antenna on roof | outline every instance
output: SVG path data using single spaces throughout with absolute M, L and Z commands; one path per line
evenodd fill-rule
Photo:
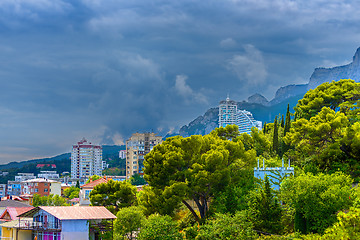
M 227 93 L 227 96 L 226 101 L 229 101 L 230 100 L 229 95 L 229 93 Z

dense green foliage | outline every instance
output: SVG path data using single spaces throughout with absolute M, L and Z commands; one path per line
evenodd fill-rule
M 94 187 L 90 194 L 90 201 L 93 206 L 104 206 L 108 208 L 111 212 L 116 213 L 120 208 L 132 206 L 136 201 L 136 187 L 132 186 L 129 182 L 125 181 L 124 182 L 114 181 L 110 179 L 107 183 L 102 183 Z
M 286 179 L 282 186 L 282 200 L 291 208 L 295 208 L 295 228 L 303 233 L 311 233 L 309 232 L 321 233 L 336 221 L 336 213 L 340 210 L 345 209 L 351 206 L 351 186 L 352 180 L 350 177 L 339 172 L 330 175 L 321 173 L 316 175 L 309 173 Z
M 249 202 L 248 217 L 253 223 L 255 229 L 263 232 L 272 233 L 278 233 L 282 230 L 281 223 L 282 209 L 279 202 L 270 186 L 269 178 L 266 176 L 264 181 L 258 188 L 251 192 L 249 196 Z
M 33 199 L 33 204 L 31 204 L 35 207 L 40 206 L 68 206 L 67 202 L 66 204 L 66 199 L 65 199 L 60 196 L 51 194 L 48 196 L 41 196 L 37 194 L 34 194 Z
M 144 178 L 139 174 L 137 173 L 133 175 L 130 179 L 131 184 L 136 186 L 143 185 L 147 184 Z
M 257 234 L 253 230 L 253 226 L 251 222 L 247 220 L 247 215 L 243 212 L 237 212 L 233 217 L 229 214 L 216 214 L 214 218 L 210 220 L 205 224 L 201 226 L 199 231 L 195 239 L 198 240 L 211 240 L 216 239 L 225 240 L 229 239 L 240 240 L 246 239 L 247 240 L 256 239 Z
M 182 235 L 178 230 L 177 224 L 172 219 L 172 218 L 167 215 L 163 216 L 155 214 L 150 216 L 143 222 L 141 230 L 139 235 L 137 239 L 140 240 L 178 240 L 182 239 Z
M 156 146 L 145 158 L 144 165 L 145 178 L 151 187 L 160 191 L 167 195 L 175 196 L 185 204 L 197 219 L 205 220 L 210 201 L 216 191 L 223 189 L 232 181 L 232 171 L 234 172 L 238 169 L 244 169 L 253 165 L 255 161 L 255 151 L 250 150 L 246 151 L 241 141 L 236 141 L 239 134 L 237 128 L 230 126 L 223 129 L 215 130 L 211 134 L 203 136 L 197 135 L 186 138 L 178 136 L 169 138 L 161 144 Z M 195 203 L 200 214 L 200 216 L 195 212 L 193 208 L 186 200 L 190 199 Z
M 79 198 L 79 196 L 80 188 L 74 187 L 76 186 L 72 186 L 70 187 L 65 189 L 63 193 L 64 197 L 69 199 L 78 198 Z
M 145 217 L 142 211 L 139 207 L 133 206 L 129 207 L 128 207 L 120 209 L 116 215 L 117 217 L 114 223 L 114 231 L 115 233 L 114 240 L 132 239 L 136 239 L 137 232 L 138 232 L 142 225 L 142 223 L 145 219 Z

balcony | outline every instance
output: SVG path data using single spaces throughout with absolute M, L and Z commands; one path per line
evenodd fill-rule
M 53 223 L 55 222 L 35 222 L 32 220 L 19 220 L 19 228 L 25 230 L 30 230 L 45 231 L 43 230 L 50 231 L 61 231 L 61 222 Z

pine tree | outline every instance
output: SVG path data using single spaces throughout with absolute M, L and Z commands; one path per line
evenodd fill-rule
M 279 147 L 278 131 L 278 128 L 277 115 L 275 118 L 274 124 L 273 141 L 273 145 L 272 143 L 273 151 L 276 153 L 278 153 Z

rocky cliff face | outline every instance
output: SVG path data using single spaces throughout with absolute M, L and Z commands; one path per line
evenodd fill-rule
M 358 48 L 353 58 L 353 62 L 347 65 L 335 67 L 333 68 L 316 68 L 312 75 L 311 75 L 307 90 L 316 88 L 316 87 L 325 82 L 330 82 L 334 80 L 337 81 L 341 79 L 352 79 L 358 82 L 359 82 L 360 78 L 360 48 Z
M 200 116 L 188 124 L 180 128 L 179 133 L 182 137 L 187 137 L 191 135 L 205 135 L 209 133 L 218 126 L 218 115 L 219 111 L 217 106 L 216 108 L 212 108 L 208 110 L 207 111 L 203 116 Z
M 289 85 L 284 87 L 280 87 L 277 91 L 274 98 L 270 101 L 270 105 L 273 105 L 278 104 L 282 102 L 291 97 L 299 95 L 304 95 L 307 91 L 308 84 L 298 85 L 296 85 L 292 84 L 294 85 Z
M 260 105 L 268 106 L 269 104 L 269 102 L 265 97 L 258 93 L 257 93 L 253 95 L 248 98 L 248 102 L 251 103 L 262 104 Z

